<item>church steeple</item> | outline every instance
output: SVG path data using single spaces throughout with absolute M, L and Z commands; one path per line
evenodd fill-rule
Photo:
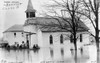
M 27 10 L 25 11 L 26 13 L 26 17 L 29 18 L 35 17 L 35 13 L 36 11 L 33 7 L 31 0 L 29 0 L 28 3 Z

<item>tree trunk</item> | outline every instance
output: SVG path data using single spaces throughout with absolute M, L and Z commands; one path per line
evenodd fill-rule
M 97 50 L 99 50 L 99 32 L 100 31 L 96 30 L 96 37 L 95 38 L 96 42 Z
M 77 51 L 77 47 L 76 36 L 76 32 L 74 32 L 73 36 L 74 34 L 74 46 L 76 51 Z
M 98 11 L 94 14 L 96 15 L 95 24 L 96 22 L 95 34 L 96 35 L 95 38 L 96 42 L 97 50 L 99 50 L 99 25 L 98 18 L 99 20 Z

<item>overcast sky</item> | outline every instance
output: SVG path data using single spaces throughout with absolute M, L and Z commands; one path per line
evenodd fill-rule
M 26 19 L 25 11 L 27 7 L 28 1 L 29 0 L 0 0 L 0 38 L 2 36 L 2 32 L 11 26 L 15 24 L 24 24 L 24 23 Z M 42 6 L 50 0 L 31 0 L 34 8 L 37 10 L 37 16 L 39 16 L 39 14 L 43 11 L 44 7 Z M 6 3 L 3 3 L 7 1 L 18 1 L 23 4 L 19 5 L 19 8 L 15 9 L 10 9 L 6 10 L 8 9 L 5 10 L 4 4 Z M 12 7 L 13 7 L 13 6 L 12 5 Z M 15 6 L 14 5 L 14 7 L 15 7 Z M 7 8 L 7 7 L 6 6 L 6 8 Z

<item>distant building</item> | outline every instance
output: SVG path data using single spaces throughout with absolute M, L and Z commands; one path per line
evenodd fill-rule
M 19 44 L 23 43 L 21 42 L 27 43 L 28 41 L 30 48 L 34 46 L 33 45 L 37 44 L 38 46 L 43 47 L 51 47 L 55 46 L 58 47 L 56 46 L 60 47 L 68 45 L 71 41 L 72 43 L 72 40 L 69 36 L 71 35 L 70 32 L 66 31 L 67 30 L 60 29 L 57 27 L 44 27 L 42 26 L 47 24 L 45 23 L 50 24 L 58 22 L 55 20 L 56 19 L 45 17 L 36 17 L 35 12 L 36 14 L 36 10 L 33 8 L 31 0 L 29 0 L 27 8 L 26 12 L 25 10 L 27 19 L 24 24 L 25 25 L 15 25 L 11 27 L 5 31 L 4 32 L 4 40 L 8 41 L 9 44 L 12 45 L 16 42 Z M 89 30 L 87 26 L 82 22 L 80 20 L 80 25 L 85 29 L 84 31 L 81 27 L 79 30 L 78 36 L 79 36 L 78 40 L 78 44 L 81 43 L 79 44 L 83 43 L 81 44 L 86 44 L 90 42 L 89 39 L 89 33 L 86 31 Z

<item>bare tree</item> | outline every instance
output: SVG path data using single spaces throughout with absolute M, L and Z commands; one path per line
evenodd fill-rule
M 81 12 L 77 12 L 84 16 L 91 21 L 93 27 L 95 31 L 95 34 L 91 34 L 95 39 L 97 47 L 97 50 L 99 50 L 99 13 L 100 5 L 100 1 L 98 0 L 80 0 L 80 3 L 84 5 L 81 6 L 83 6 L 81 10 Z
M 82 7 L 81 11 L 82 10 L 81 12 L 77 12 L 84 16 L 88 19 L 89 19 L 90 23 L 91 22 L 95 32 L 95 34 L 90 33 L 92 34 L 91 35 L 95 38 L 97 49 L 97 63 L 99 63 L 99 17 L 100 5 L 100 1 L 98 0 L 80 0 L 80 3 L 83 4 Z
M 78 38 L 77 34 L 80 29 L 82 30 L 83 28 L 83 32 L 85 30 L 86 31 L 88 30 L 83 27 L 81 27 L 80 23 L 82 23 L 84 22 L 81 22 L 80 17 L 81 19 L 81 14 L 75 12 L 79 12 L 77 11 L 81 9 L 80 8 L 79 4 L 80 4 L 78 0 L 60 0 L 62 1 L 51 0 L 55 3 L 51 4 L 49 4 L 48 6 L 48 3 L 46 7 L 50 8 L 49 9 L 49 13 L 52 13 L 48 15 L 48 14 L 46 14 L 46 16 L 49 15 L 47 16 L 51 17 L 58 21 L 59 24 L 54 24 L 54 23 L 52 24 L 57 25 L 55 26 L 70 32 L 72 37 L 74 38 L 72 39 L 75 47 L 75 50 L 77 50 L 77 38 Z M 59 13 L 59 9 L 61 12 L 62 13 Z M 54 17 L 55 15 L 56 17 L 57 18 Z

